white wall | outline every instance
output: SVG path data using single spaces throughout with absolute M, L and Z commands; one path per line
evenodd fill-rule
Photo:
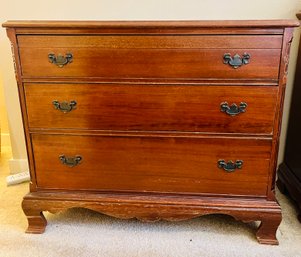
M 238 19 L 278 19 L 295 18 L 295 13 L 301 9 L 301 0 L 229 0 L 225 1 L 221 0 L 142 0 L 88 0 L 84 1 L 74 0 L 55 0 L 47 1 L 29 0 L 25 1 L 15 0 L 6 1 L 2 0 L 0 3 L 0 22 L 2 23 L 7 20 L 34 20 L 38 19 L 43 20 L 171 20 L 191 20 Z M 10 133 L 13 153 L 13 158 L 18 161 L 26 158 L 26 153 L 20 112 L 9 42 L 6 36 L 4 28 L 0 32 L 0 102 L 2 86 L 8 112 L 8 124 L 10 129 Z M 296 62 L 296 51 L 299 39 L 298 31 L 295 38 L 292 49 L 292 56 L 289 71 L 289 75 L 285 105 L 285 111 L 283 121 L 283 127 L 280 148 L 280 159 L 282 158 L 288 113 L 288 109 L 291 93 L 295 62 Z M 0 111 L 0 120 L 5 121 L 5 111 Z

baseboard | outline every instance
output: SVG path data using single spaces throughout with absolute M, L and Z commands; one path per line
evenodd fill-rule
M 29 171 L 28 163 L 27 159 L 11 159 L 10 158 L 9 163 L 10 174 L 16 174 L 22 172 Z
M 10 134 L 8 133 L 1 133 L 1 147 L 10 147 L 11 145 L 10 138 Z

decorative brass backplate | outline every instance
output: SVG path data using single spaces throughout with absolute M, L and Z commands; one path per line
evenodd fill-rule
M 82 156 L 78 155 L 77 155 L 73 157 L 66 157 L 65 155 L 61 155 L 60 154 L 59 159 L 62 163 L 63 164 L 67 166 L 72 167 L 76 166 L 80 164 L 82 160 Z
M 221 112 L 224 112 L 229 115 L 232 116 L 238 115 L 238 114 L 246 112 L 247 104 L 248 103 L 243 102 L 242 101 L 238 107 L 234 102 L 230 107 L 229 104 L 227 102 L 223 102 L 220 104 L 220 108 Z
M 77 102 L 74 100 L 73 100 L 69 102 L 65 102 L 67 101 L 60 102 L 56 100 L 53 100 L 52 103 L 54 105 L 55 109 L 62 111 L 64 113 L 66 113 L 71 111 L 75 109 L 76 109 Z
M 232 58 L 230 53 L 225 53 L 223 57 L 224 64 L 228 64 L 229 65 L 235 69 L 243 65 L 249 64 L 250 60 L 250 54 L 246 53 L 243 54 L 242 57 L 238 54 L 235 54 Z
M 231 173 L 229 172 L 233 172 L 237 169 L 241 169 L 243 164 L 243 161 L 241 160 L 236 160 L 235 163 L 231 160 L 227 162 L 224 160 L 218 160 L 217 164 L 220 169 L 224 169 L 225 171 Z
M 70 53 L 65 54 L 65 56 L 61 55 L 63 54 L 58 54 L 56 57 L 55 54 L 51 53 L 49 55 L 48 53 L 48 58 L 49 62 L 50 62 L 56 65 L 61 68 L 65 65 L 72 62 L 73 58 L 73 55 Z

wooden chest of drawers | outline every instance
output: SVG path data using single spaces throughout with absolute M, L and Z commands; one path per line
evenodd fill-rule
M 292 39 L 293 27 L 298 26 L 296 21 L 242 21 L 122 22 L 24 22 L 12 21 L 4 24 L 12 45 L 27 145 L 31 176 L 30 193 L 25 196 L 22 205 L 29 222 L 28 233 L 42 233 L 47 225 L 42 211 L 54 212 L 74 207 L 83 207 L 121 218 L 136 218 L 147 221 L 164 219 L 174 221 L 215 213 L 227 214 L 245 222 L 258 220 L 262 222 L 256 235 L 260 243 L 277 244 L 275 233 L 281 220 L 281 210 L 274 197 L 274 180 L 290 43 Z

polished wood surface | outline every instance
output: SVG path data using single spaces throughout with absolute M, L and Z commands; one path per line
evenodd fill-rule
M 22 204 L 23 209 L 28 218 L 29 225 L 26 232 L 29 233 L 43 233 L 47 222 L 43 214 L 40 210 L 48 210 L 53 213 L 76 207 L 86 208 L 122 219 L 130 219 L 135 218 L 145 222 L 152 222 L 161 220 L 174 221 L 179 221 L 198 217 L 202 215 L 213 214 L 226 214 L 232 216 L 236 219 L 248 223 L 254 220 L 260 220 L 261 224 L 256 234 L 258 241 L 263 244 L 277 244 L 276 231 L 281 221 L 281 211 L 278 204 L 273 201 L 267 201 L 263 199 L 257 198 L 250 199 L 241 197 L 237 198 L 230 197 L 196 196 L 198 197 L 190 196 L 186 197 L 182 195 L 177 196 L 164 194 L 141 194 L 137 195 L 129 194 L 121 194 L 85 193 L 47 192 L 37 192 L 26 195 Z M 33 208 L 33 206 L 39 206 L 39 208 Z
M 211 138 L 160 138 L 138 137 L 113 137 L 45 135 L 34 134 L 32 137 L 33 149 L 35 153 L 35 160 L 37 180 L 37 186 L 44 189 L 93 190 L 114 191 L 155 192 L 188 193 L 198 194 L 202 193 L 225 194 L 250 195 L 265 196 L 267 188 L 268 172 L 270 160 L 271 140 L 266 140 Z M 218 167 L 217 162 L 221 159 L 228 161 L 244 160 L 242 168 L 230 173 Z M 83 158 L 81 163 L 74 167 L 69 167 L 61 163 L 59 159 L 59 155 L 74 156 L 79 155 Z
M 146 221 L 165 220 L 182 220 L 206 214 L 225 213 L 245 222 L 261 220 L 256 236 L 260 243 L 277 244 L 276 232 L 281 220 L 281 210 L 274 197 L 275 172 L 290 48 L 294 28 L 299 22 L 278 20 L 274 21 L 172 21 L 101 22 L 14 21 L 3 24 L 11 41 L 27 145 L 31 176 L 30 193 L 23 199 L 23 209 L 28 219 L 28 233 L 42 233 L 47 223 L 42 212 L 47 211 L 53 212 L 75 207 L 88 208 L 120 218 L 136 218 Z M 222 102 L 233 104 L 247 103 L 246 111 L 235 116 L 230 116 L 219 110 Z M 233 172 L 227 172 L 219 167 L 217 162 L 222 159 L 229 161 L 243 160 L 243 166 Z M 52 101 L 77 101 L 76 108 L 70 112 L 64 113 L 54 108 Z M 71 53 L 73 57 L 72 61 L 59 67 L 49 61 L 48 54 L 65 55 Z M 75 163 L 68 158 L 79 155 L 79 164 L 73 167 L 66 167 Z M 224 62 L 224 54 L 230 54 L 232 66 Z M 244 54 L 249 54 L 250 58 L 246 60 L 241 59 Z
M 49 45 L 49 47 L 40 48 L 24 47 L 20 48 L 20 56 L 22 67 L 22 73 L 23 77 L 83 77 L 119 78 L 176 78 L 183 79 L 216 78 L 221 79 L 225 78 L 232 79 L 236 78 L 245 79 L 277 79 L 279 74 L 280 49 L 256 49 L 240 48 L 234 49 L 230 48 L 220 49 L 189 49 L 183 48 L 167 49 L 157 49 L 147 48 L 143 49 L 135 48 L 118 48 L 118 50 L 111 48 L 101 48 L 93 47 L 89 48 L 63 47 L 56 48 Z M 235 69 L 223 62 L 223 58 L 224 54 L 229 53 L 233 56 L 237 54 L 241 56 L 245 53 L 251 54 L 250 63 L 239 68 Z M 66 55 L 64 54 L 71 53 L 73 57 L 72 63 L 60 68 L 49 62 L 48 57 L 49 53 Z
M 190 49 L 216 49 L 218 48 L 223 49 L 227 48 L 242 49 L 246 48 L 271 49 L 281 49 L 282 45 L 282 36 L 278 35 L 268 35 L 256 36 L 252 35 L 238 36 L 234 35 L 232 36 L 224 35 L 216 36 L 208 35 L 204 36 L 194 35 L 189 35 L 185 36 L 181 35 L 160 35 L 154 36 L 146 35 L 142 37 L 135 35 L 127 35 L 83 36 L 66 35 L 62 36 L 53 36 L 24 35 L 18 37 L 18 43 L 20 48 L 46 48 L 51 46 L 56 48 L 67 47 L 83 48 L 90 47 L 104 48 L 123 49 L 129 48 L 138 49 L 148 48 L 149 49 L 173 49 L 177 48 Z
M 34 84 L 24 83 L 28 119 L 30 128 L 68 128 L 85 129 L 147 131 L 171 131 L 237 133 L 247 133 L 272 135 L 273 129 L 278 87 L 264 86 L 259 87 L 245 86 L 201 86 L 163 85 L 93 84 Z M 230 106 L 234 103 L 239 106 L 242 101 L 248 104 L 246 111 L 235 116 L 231 116 L 221 111 L 221 105 L 225 101 Z M 68 113 L 64 113 L 54 108 L 53 100 L 64 102 L 77 101 L 76 108 Z M 199 97 L 207 95 L 205 98 Z
M 234 29 L 244 27 L 253 29 L 260 28 L 264 28 L 268 30 L 272 28 L 278 28 L 283 30 L 284 27 L 295 27 L 299 26 L 299 22 L 295 20 L 282 19 L 284 20 L 277 19 L 277 20 L 204 20 L 163 21 L 93 21 L 72 21 L 40 20 L 33 21 L 17 20 L 10 20 L 2 24 L 3 27 L 16 29 L 21 28 L 49 28 L 53 29 L 60 28 L 79 28 L 86 29 L 93 28 L 98 29 L 109 28 L 111 29 L 116 27 L 124 29 L 139 28 L 144 29 L 156 27 L 162 29 L 171 29 L 178 30 L 181 28 L 188 28 L 193 27 L 197 29 L 202 28 L 212 29 L 217 28 L 227 28 Z

